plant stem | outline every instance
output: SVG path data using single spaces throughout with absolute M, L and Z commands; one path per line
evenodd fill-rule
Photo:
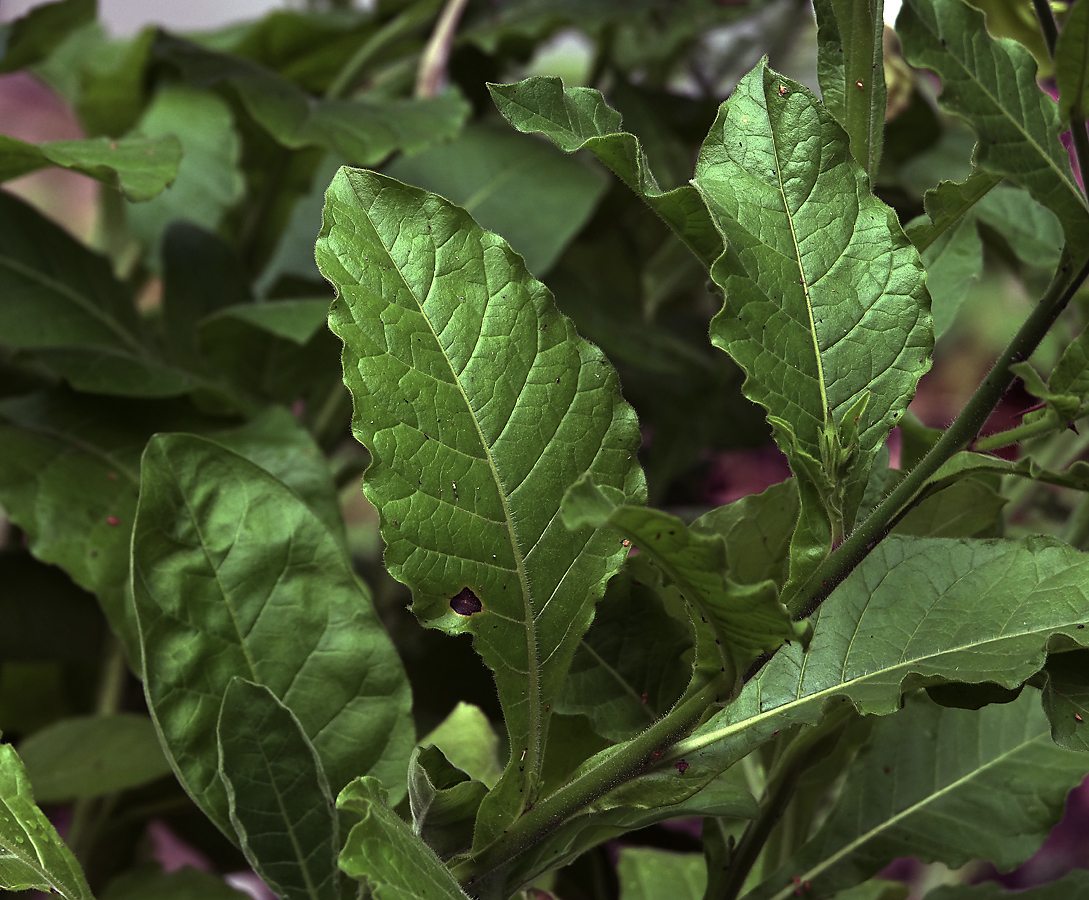
M 934 446 L 882 503 L 817 569 L 786 603 L 796 620 L 809 616 L 886 535 L 896 516 L 915 499 L 930 477 L 950 458 L 971 444 L 1014 380 L 1010 365 L 1029 358 L 1089 274 L 1089 258 L 1085 258 L 1074 276 L 1071 262 L 1062 263 L 1048 289 L 1001 355 L 962 411 Z
M 680 702 L 668 713 L 640 735 L 620 746 L 597 766 L 578 777 L 528 810 L 502 837 L 473 857 L 452 867 L 453 875 L 465 886 L 483 879 L 552 832 L 575 814 L 617 787 L 657 765 L 662 752 L 686 734 L 729 686 L 724 678 L 715 678 Z
M 1057 26 L 1049 4 L 1047 0 L 1033 0 L 1033 6 L 1050 56 L 1054 59 L 1058 32 Z

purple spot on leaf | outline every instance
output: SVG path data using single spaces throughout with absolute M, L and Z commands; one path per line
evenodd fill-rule
M 450 598 L 450 606 L 458 615 L 468 616 L 480 612 L 483 607 L 481 601 L 470 588 L 465 587 L 456 595 Z

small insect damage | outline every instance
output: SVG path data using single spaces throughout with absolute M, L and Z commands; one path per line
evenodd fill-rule
M 466 586 L 458 593 L 450 598 L 450 605 L 452 610 L 459 615 L 468 616 L 481 612 L 483 608 L 482 602 L 470 588 Z

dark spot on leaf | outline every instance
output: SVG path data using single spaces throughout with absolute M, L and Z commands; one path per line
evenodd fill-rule
M 891 770 L 889 766 L 884 766 L 882 771 L 886 774 L 890 774 Z
M 450 606 L 457 614 L 465 616 L 470 616 L 481 611 L 483 607 L 481 601 L 469 587 L 465 587 L 456 595 L 450 598 Z
M 108 472 L 107 475 L 107 479 L 111 481 L 116 481 L 117 477 L 116 473 L 112 472 Z
M 108 516 L 106 520 L 108 525 L 115 527 L 119 526 L 120 522 L 119 518 L 115 516 Z
M 689 765 L 683 758 L 673 765 L 682 776 L 690 767 L 690 763 Z

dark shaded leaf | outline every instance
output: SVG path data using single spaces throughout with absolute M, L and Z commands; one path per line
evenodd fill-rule
M 0 73 L 5 73 L 28 67 L 44 59 L 75 30 L 95 20 L 97 0 L 59 0 L 59 2 L 45 3 L 37 6 L 15 21 L 0 26 Z

